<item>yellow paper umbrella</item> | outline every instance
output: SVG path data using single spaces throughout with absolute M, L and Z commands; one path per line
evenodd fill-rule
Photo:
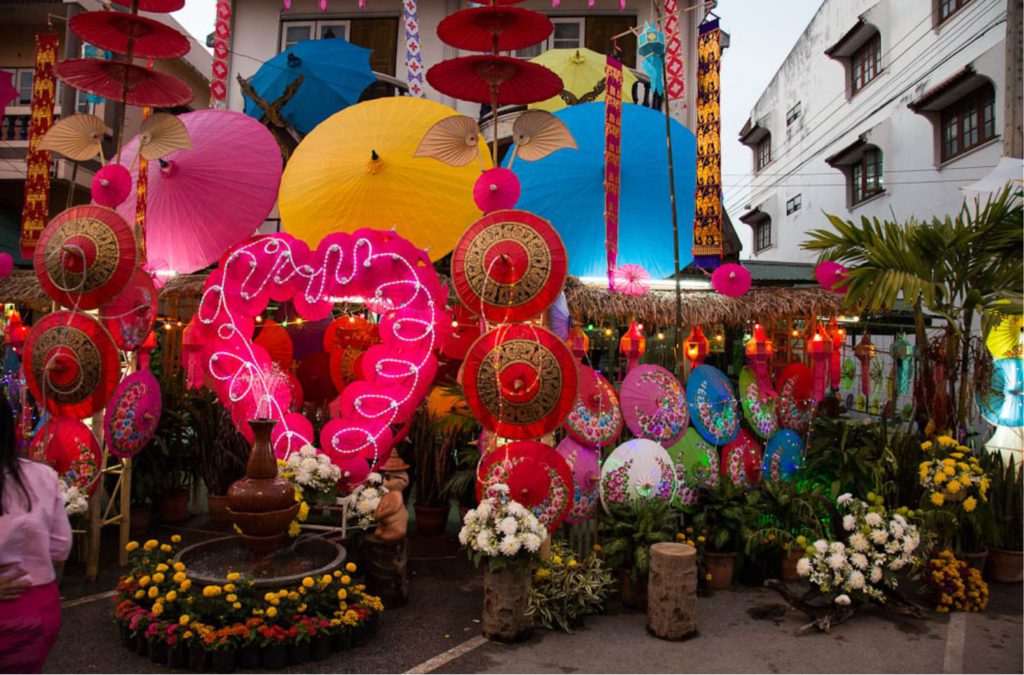
M 605 97 L 605 74 L 606 56 L 585 48 L 551 49 L 530 60 L 533 62 L 542 65 L 555 72 L 563 81 L 564 89 L 561 95 L 530 105 L 530 108 L 553 112 L 563 108 L 570 104 L 603 101 Z M 631 102 L 631 90 L 636 78 L 628 67 L 623 66 L 623 101 Z
M 986 340 L 986 345 L 995 359 L 1024 357 L 1024 315 L 1006 315 L 997 325 L 990 330 Z
M 437 122 L 457 113 L 441 103 L 415 97 L 389 97 L 360 103 L 338 112 L 316 127 L 299 145 L 287 165 L 281 182 L 279 205 L 284 230 L 315 247 L 326 234 L 338 231 L 350 232 L 361 228 L 392 229 L 419 247 L 428 248 L 430 259 L 437 260 L 451 251 L 465 229 L 482 215 L 474 203 L 472 191 L 481 170 L 492 166 L 484 140 L 479 141 L 480 162 L 471 162 L 462 167 L 451 166 L 430 157 L 413 157 L 426 132 Z

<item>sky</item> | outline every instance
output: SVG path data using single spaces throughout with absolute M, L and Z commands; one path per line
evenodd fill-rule
M 821 4 L 823 0 L 720 0 L 716 12 L 721 18 L 721 28 L 730 34 L 731 44 L 723 56 L 721 78 L 722 105 L 723 190 L 726 204 L 738 206 L 730 215 L 744 245 L 745 258 L 751 250 L 750 230 L 737 219 L 743 213 L 752 163 L 751 151 L 738 142 L 738 134 L 757 100 Z M 187 0 L 184 8 L 173 16 L 204 45 L 207 34 L 213 31 L 215 12 L 215 0 Z M 646 0 L 628 0 L 630 6 Z

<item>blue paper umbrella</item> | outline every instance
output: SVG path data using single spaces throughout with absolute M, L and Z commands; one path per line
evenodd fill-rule
M 300 75 L 304 78 L 297 91 L 281 109 L 282 116 L 299 132 L 307 133 L 331 115 L 357 102 L 365 88 L 377 80 L 369 63 L 371 50 L 356 46 L 340 38 L 300 41 L 262 65 L 250 81 L 255 92 L 268 103 L 273 103 Z M 260 120 L 265 113 L 255 102 L 246 97 L 245 113 Z
M 569 253 L 569 273 L 576 276 L 603 277 L 607 276 L 604 175 L 605 105 L 600 102 L 570 106 L 553 113 L 567 125 L 578 148 L 559 150 L 539 160 L 531 162 L 516 160 L 512 166 L 521 183 L 521 196 L 516 208 L 534 212 L 550 221 L 562 237 Z M 632 263 L 641 265 L 657 280 L 674 274 L 673 238 L 666 143 L 665 117 L 661 112 L 638 105 L 623 104 L 621 138 L 620 197 L 617 264 Z M 680 266 L 685 267 L 692 259 L 692 231 L 696 177 L 696 143 L 693 133 L 677 122 L 672 121 L 673 166 L 679 233 Z
M 1005 358 L 994 361 L 992 374 L 987 387 L 980 389 L 977 395 L 978 404 L 985 419 L 997 426 L 1019 427 L 1024 425 L 1024 358 Z
M 733 440 L 739 431 L 740 421 L 739 405 L 734 391 L 730 382 L 722 372 L 712 366 L 703 365 L 693 370 L 687 382 L 686 393 L 689 409 L 691 423 L 706 440 L 717 446 L 725 445 Z
M 763 479 L 775 481 L 789 479 L 802 466 L 802 456 L 804 444 L 800 436 L 792 430 L 781 430 L 770 439 L 765 449 L 762 467 Z

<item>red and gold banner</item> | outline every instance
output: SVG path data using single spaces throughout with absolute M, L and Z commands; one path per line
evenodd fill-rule
M 140 154 L 138 158 L 138 167 L 136 189 L 136 207 L 134 232 L 136 237 L 139 254 L 140 265 L 144 265 L 147 261 L 146 252 L 145 225 L 148 178 L 148 160 Z M 142 113 L 143 120 L 148 119 L 152 114 L 152 108 L 144 107 Z M 149 66 L 152 67 L 152 61 Z
M 29 129 L 29 148 L 26 160 L 26 178 L 24 190 L 24 204 L 22 216 L 21 247 L 21 257 L 31 259 L 40 234 L 47 225 L 50 187 L 50 151 L 37 149 L 40 140 L 53 124 L 56 86 L 56 80 L 52 69 L 57 57 L 58 35 L 54 33 L 41 33 L 36 35 L 36 47 L 31 106 L 31 119 Z
M 684 82 L 684 69 L 677 0 L 664 0 L 664 12 L 666 19 L 664 30 L 666 44 L 665 53 L 667 108 L 670 114 L 676 115 L 680 114 L 685 106 L 684 95 L 685 91 Z
M 609 55 L 606 62 L 605 103 L 606 122 L 605 127 L 606 138 L 605 147 L 605 206 L 606 244 L 609 290 L 614 290 L 613 275 L 617 263 L 620 185 L 622 94 L 623 78 L 622 63 Z
M 210 88 L 212 103 L 212 107 L 223 107 L 226 100 L 229 69 L 231 34 L 231 29 L 230 25 L 232 13 L 231 0 L 218 0 L 216 7 L 216 18 L 213 45 L 212 73 Z
M 698 267 L 715 268 L 723 255 L 722 238 L 721 134 L 720 115 L 720 33 L 717 19 L 701 25 L 698 41 L 697 106 L 697 171 L 693 249 L 694 262 Z

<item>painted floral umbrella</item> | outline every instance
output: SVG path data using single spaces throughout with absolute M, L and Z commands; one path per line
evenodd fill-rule
M 573 505 L 573 473 L 563 456 L 547 445 L 534 441 L 518 441 L 506 445 L 484 457 L 478 469 L 477 498 L 481 498 L 487 487 L 496 483 L 503 483 L 509 486 L 509 497 L 521 503 L 532 510 L 540 522 L 552 533 L 565 519 Z
M 600 450 L 579 443 L 570 436 L 566 436 L 555 449 L 572 469 L 574 490 L 573 505 L 566 519 L 569 524 L 576 524 L 588 521 L 595 516 L 599 499 L 600 465 Z
M 674 464 L 677 484 L 676 501 L 677 505 L 689 505 L 697 503 L 700 487 L 713 486 L 717 483 L 719 475 L 719 459 L 717 449 L 701 437 L 702 436 L 691 426 L 678 442 L 666 449 Z
M 731 480 L 734 485 L 756 486 L 761 480 L 763 453 L 761 445 L 754 436 L 745 429 L 741 429 L 734 440 L 722 448 L 720 465 L 722 476 Z
M 674 375 L 661 366 L 646 364 L 635 368 L 628 373 L 621 387 L 621 400 L 622 414 L 626 424 L 635 435 L 664 444 L 674 444 L 685 431 L 688 421 L 688 411 L 685 391 Z
M 639 499 L 655 498 L 667 502 L 673 501 L 676 489 L 676 481 L 673 461 L 664 448 L 656 442 L 646 439 L 634 439 L 619 446 L 606 458 L 602 466 L 600 493 L 602 503 L 606 511 Z
M 791 430 L 781 430 L 769 440 L 763 455 L 762 474 L 765 480 L 777 481 L 790 479 L 801 466 L 804 447 L 804 442 L 797 433 Z
M 775 405 L 779 423 L 782 428 L 789 429 L 805 434 L 809 427 L 815 404 L 813 397 L 813 373 L 809 367 L 802 363 L 795 362 L 787 365 L 779 375 L 776 385 L 779 397 Z
M 738 403 L 731 384 L 722 372 L 710 365 L 702 365 L 692 371 L 687 382 L 686 395 L 690 410 L 690 418 L 693 425 L 704 438 L 717 446 L 726 444 L 734 439 L 739 429 L 739 416 Z
M 621 432 L 623 424 L 623 417 L 619 405 L 618 397 L 612 385 L 601 375 L 588 366 L 580 366 L 579 392 L 571 410 L 566 419 L 565 426 L 569 436 L 579 443 L 592 447 L 603 447 L 615 441 Z
M 764 393 L 759 386 L 757 376 L 750 367 L 744 367 L 741 371 L 739 379 L 739 388 L 742 398 L 743 413 L 747 422 L 759 437 L 767 439 L 774 435 L 778 428 L 776 412 L 777 399 Z
M 137 454 L 153 439 L 162 411 L 162 401 L 159 383 L 149 370 L 139 370 L 125 377 L 114 391 L 106 408 L 104 419 L 104 439 L 111 452 L 117 457 L 128 458 Z
M 151 277 L 140 269 L 136 269 L 128 285 L 111 300 L 100 306 L 99 313 L 105 326 L 121 350 L 133 351 L 139 348 L 149 335 L 156 319 L 158 308 L 158 295 Z
M 238 112 L 209 109 L 179 115 L 191 139 L 193 149 L 171 152 L 159 161 L 159 168 L 150 166 L 147 185 L 146 248 L 151 268 L 159 261 L 160 266 L 178 273 L 190 273 L 216 262 L 225 251 L 252 235 L 265 220 L 274 206 L 281 177 L 281 153 L 274 138 L 262 124 Z M 131 170 L 134 182 L 138 180 L 136 156 L 141 138 L 136 135 L 122 150 L 119 161 Z M 134 194 L 117 209 L 121 215 L 134 222 L 136 202 Z
M 90 429 L 78 419 L 59 416 L 49 420 L 38 429 L 32 439 L 29 450 L 29 457 L 35 461 L 46 463 L 54 469 L 63 480 L 91 494 L 99 484 L 102 453 L 98 442 Z

